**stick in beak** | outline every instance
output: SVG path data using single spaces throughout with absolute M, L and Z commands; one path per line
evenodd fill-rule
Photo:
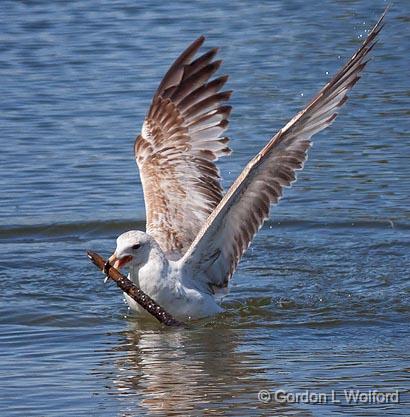
M 119 261 L 118 260 L 114 253 L 105 263 L 104 266 L 103 271 L 106 275 L 106 277 L 104 279 L 104 285 L 109 279 L 109 270 L 113 265 L 115 268 L 115 264 Z

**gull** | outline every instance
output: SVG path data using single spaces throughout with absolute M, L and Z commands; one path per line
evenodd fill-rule
M 200 36 L 176 59 L 162 80 L 155 94 L 139 135 L 136 139 L 134 149 L 143 189 L 146 211 L 146 232 L 132 230 L 118 236 L 115 251 L 108 261 L 116 268 L 128 267 L 130 279 L 161 306 L 175 317 L 182 320 L 196 319 L 217 314 L 223 311 L 217 296 L 225 290 L 240 260 L 257 232 L 269 217 L 270 207 L 279 201 L 285 187 L 289 187 L 296 179 L 296 172 L 302 169 L 312 142 L 312 136 L 332 124 L 347 99 L 347 94 L 359 79 L 369 59 L 368 55 L 376 43 L 378 35 L 382 28 L 386 9 L 359 49 L 306 106 L 269 140 L 263 148 L 246 166 L 224 195 L 215 161 L 231 153 L 227 137 L 223 136 L 232 107 L 226 104 L 232 91 L 221 91 L 228 78 L 226 75 L 211 79 L 223 61 L 213 59 L 219 50 L 214 48 L 196 58 L 197 53 L 206 38 Z M 131 309 L 142 315 L 147 314 L 129 295 L 123 294 Z

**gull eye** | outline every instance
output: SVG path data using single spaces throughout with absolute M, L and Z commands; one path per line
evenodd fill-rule
M 132 248 L 134 250 L 136 250 L 140 248 L 141 244 L 138 243 L 138 244 L 133 245 Z

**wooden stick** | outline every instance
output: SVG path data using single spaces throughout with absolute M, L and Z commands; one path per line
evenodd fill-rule
M 140 289 L 130 280 L 96 253 L 91 251 L 87 251 L 88 258 L 103 272 L 116 283 L 118 287 L 133 299 L 142 307 L 162 323 L 167 326 L 182 326 L 184 323 L 177 321 L 172 315 L 167 312 L 151 298 Z

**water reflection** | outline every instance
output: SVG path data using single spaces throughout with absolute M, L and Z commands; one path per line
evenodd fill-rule
M 217 328 L 210 322 L 199 328 L 187 329 L 165 329 L 152 330 L 152 326 L 130 321 L 128 330 L 122 333 L 118 345 L 113 349 L 122 354 L 115 359 L 115 374 L 111 376 L 110 390 L 121 403 L 121 416 L 137 415 L 141 412 L 158 415 L 176 415 L 198 413 L 215 416 L 224 415 L 261 415 L 261 410 L 271 410 L 279 408 L 282 415 L 285 410 L 283 405 L 265 404 L 259 402 L 257 396 L 258 391 L 267 388 L 271 389 L 274 385 L 273 381 L 268 381 L 264 373 L 264 362 L 257 352 L 257 347 L 253 347 L 244 340 L 245 332 L 228 327 Z M 298 415 L 297 410 L 286 409 L 286 415 Z

